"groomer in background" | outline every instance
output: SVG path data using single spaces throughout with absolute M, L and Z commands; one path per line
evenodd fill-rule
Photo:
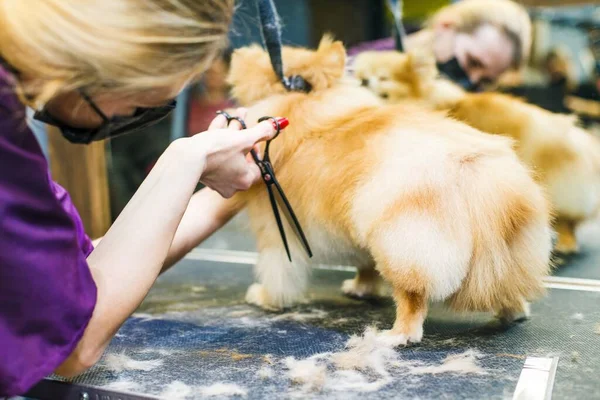
M 474 90 L 486 83 L 492 83 L 506 71 L 521 68 L 530 53 L 532 29 L 529 17 L 525 8 L 510 0 L 462 0 L 441 9 L 428 20 L 423 29 L 408 36 L 405 42 L 406 51 L 412 48 L 430 48 L 436 58 L 439 71 L 466 89 Z M 350 56 L 366 50 L 393 50 L 395 46 L 393 37 L 381 40 L 362 44 L 348 51 Z
M 272 122 L 265 122 L 243 132 L 228 128 L 222 115 L 213 121 L 208 132 L 177 140 L 169 146 L 96 249 L 85 234 L 81 220 L 66 191 L 50 179 L 47 162 L 26 122 L 25 104 L 37 111 L 34 118 L 58 127 L 69 141 L 83 144 L 124 134 L 156 123 L 173 110 L 176 95 L 203 72 L 225 45 L 235 2 L 231 0 L 0 0 L 0 397 L 18 395 L 52 372 L 65 376 L 74 376 L 95 364 L 118 329 L 142 302 L 158 275 L 223 224 L 233 214 L 222 197 L 247 188 L 261 176 L 257 166 L 246 155 L 256 142 L 275 136 Z M 192 196 L 198 181 L 215 190 L 204 189 Z

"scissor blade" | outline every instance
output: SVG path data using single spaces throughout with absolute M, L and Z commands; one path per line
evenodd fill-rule
M 288 258 L 290 262 L 292 261 L 291 256 L 290 250 L 288 244 L 284 228 L 280 215 L 278 208 L 276 199 L 272 190 L 271 185 L 267 185 L 267 188 L 271 204 L 273 211 L 280 233 Z
M 295 232 L 300 241 L 309 257 L 313 257 L 312 251 L 300 224 L 298 219 L 295 214 L 281 186 L 273 174 L 272 176 L 273 184 L 270 186 L 275 186 L 277 195 L 275 197 L 280 207 L 288 222 Z

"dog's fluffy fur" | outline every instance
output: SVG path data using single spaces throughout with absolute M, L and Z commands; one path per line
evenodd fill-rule
M 539 182 L 545 186 L 556 215 L 554 226 L 557 233 L 556 250 L 563 253 L 571 253 L 579 251 L 574 230 L 583 221 L 596 217 L 600 203 L 600 143 L 594 136 L 577 126 L 576 120 L 570 116 L 555 114 L 511 96 L 498 93 L 467 93 L 448 81 L 438 78 L 433 58 L 426 53 L 370 52 L 357 57 L 355 64 L 355 74 L 374 92 L 392 102 L 407 100 L 422 102 L 438 110 L 446 110 L 454 117 L 484 132 L 511 137 L 516 140 L 516 150 L 521 160 L 533 169 Z
M 397 306 L 397 317 L 389 336 L 397 343 L 420 342 L 429 300 L 441 300 L 458 310 L 494 311 L 506 321 L 526 312 L 527 302 L 543 293 L 542 279 L 549 271 L 550 235 L 548 206 L 541 189 L 515 155 L 509 139 L 487 135 L 436 112 L 409 105 L 385 105 L 367 89 L 340 82 L 344 76 L 345 50 L 341 43 L 324 38 L 317 51 L 286 48 L 283 53 L 286 75 L 299 74 L 307 78 L 314 88 L 311 93 L 286 93 L 276 78 L 262 49 L 254 47 L 237 50 L 233 55 L 229 79 L 235 97 L 249 107 L 248 122 L 266 115 L 288 117 L 291 125 L 271 144 L 271 156 L 277 176 L 306 232 L 316 257 L 311 260 L 306 258 L 290 227 L 285 226 L 292 243 L 293 263 L 288 262 L 263 183 L 238 197 L 247 204 L 260 253 L 256 269 L 257 283 L 248 290 L 247 301 L 268 309 L 287 308 L 302 300 L 306 291 L 311 263 L 340 263 L 358 265 L 356 278 L 343 284 L 344 291 L 350 295 L 377 294 L 382 277 L 391 285 Z

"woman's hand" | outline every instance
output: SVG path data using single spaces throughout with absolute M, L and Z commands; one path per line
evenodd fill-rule
M 232 196 L 238 191 L 249 189 L 260 177 L 260 170 L 248 154 L 256 143 L 273 138 L 276 132 L 271 121 L 266 121 L 259 124 L 254 127 L 241 131 L 240 123 L 233 119 L 227 128 L 227 119 L 222 115 L 218 115 L 211 124 L 208 131 L 194 136 L 190 140 L 195 140 L 203 148 L 206 158 L 203 172 L 200 178 L 200 182 L 219 193 L 223 197 L 228 198 Z M 238 109 L 235 115 L 243 119 L 246 114 L 246 109 Z

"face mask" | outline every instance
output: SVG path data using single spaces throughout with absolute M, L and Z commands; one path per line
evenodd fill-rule
M 477 85 L 470 81 L 469 77 L 459 64 L 458 60 L 454 57 L 448 61 L 441 63 L 438 62 L 437 65 L 438 71 L 447 78 L 459 85 L 463 88 L 468 91 L 474 91 L 477 87 Z
M 88 144 L 94 141 L 98 141 L 119 136 L 146 128 L 157 123 L 166 117 L 176 107 L 176 101 L 172 100 L 169 104 L 160 107 L 150 108 L 138 108 L 134 115 L 125 117 L 121 116 L 116 116 L 112 118 L 108 118 L 88 96 L 82 93 L 82 96 L 95 111 L 104 121 L 98 128 L 90 129 L 72 127 L 54 118 L 49 112 L 44 109 L 35 113 L 33 118 L 50 125 L 58 127 L 65 138 L 72 143 L 81 144 Z

